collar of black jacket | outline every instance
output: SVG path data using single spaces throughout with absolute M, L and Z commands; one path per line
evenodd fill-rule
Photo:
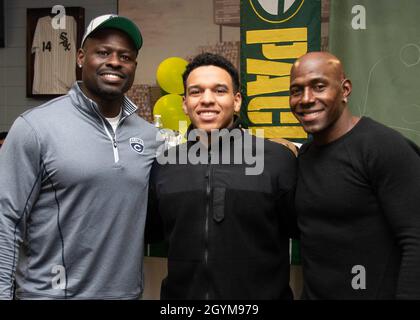
M 227 129 L 230 131 L 233 129 L 238 128 L 242 128 L 242 122 L 240 117 L 236 115 L 234 115 L 234 119 L 232 125 L 226 128 Z M 197 128 L 191 123 L 188 128 L 187 131 L 186 135 L 188 135 L 188 133 L 192 130 Z M 187 139 L 187 136 L 186 137 Z
M 223 134 L 223 132 L 222 132 L 219 137 L 221 137 L 225 134 L 232 131 L 234 129 L 242 129 L 242 122 L 240 117 L 236 115 L 234 115 L 234 119 L 232 125 L 231 125 L 226 128 L 222 128 L 219 130 L 226 129 Z M 200 135 L 197 135 L 197 139 L 195 140 L 190 140 L 187 138 L 191 136 L 190 135 L 191 131 L 197 129 L 192 123 L 191 123 L 188 128 L 186 133 L 185 138 L 186 139 L 188 144 L 191 145 L 192 145 L 199 141 L 200 139 Z M 214 142 L 210 143 L 213 144 Z

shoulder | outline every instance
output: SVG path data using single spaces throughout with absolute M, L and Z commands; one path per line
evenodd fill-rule
M 387 126 L 368 117 L 362 117 L 359 121 L 355 128 L 355 133 L 356 132 L 358 136 L 362 136 L 366 139 L 376 139 L 382 136 L 391 136 L 396 137 L 403 136 L 399 132 Z
M 36 151 L 39 146 L 39 138 L 38 131 L 21 115 L 14 121 L 8 133 L 7 138 L 8 144 L 16 146 L 15 148 L 10 148 L 10 151 L 15 152 L 19 149 L 20 150 L 30 150 L 29 153 L 34 152 L 31 156 L 35 156 L 37 151 Z
M 133 126 L 140 132 L 142 136 L 148 139 L 153 139 L 153 140 L 157 139 L 158 129 L 152 124 L 142 118 L 138 115 L 136 114 L 132 114 L 129 118 L 131 122 L 131 126 Z
M 244 138 L 245 148 L 249 147 L 246 145 L 247 141 L 251 141 L 253 145 L 251 145 L 253 149 L 264 146 L 264 155 L 272 155 L 283 156 L 289 158 L 295 158 L 296 156 L 295 151 L 297 154 L 297 150 L 292 142 L 282 138 L 269 139 L 265 138 L 258 137 L 249 133 L 249 132 L 243 129 L 244 135 L 243 133 Z
M 146 135 L 151 135 L 155 138 L 158 131 L 158 130 L 155 126 L 138 115 L 138 108 L 136 104 L 127 96 L 124 96 L 124 101 L 125 109 L 126 109 L 133 113 L 129 115 L 130 116 L 126 119 L 129 121 L 135 126 L 142 129 L 140 130 Z
M 301 145 L 299 149 L 298 150 L 298 156 L 300 156 L 308 151 L 312 142 L 308 141 L 310 142 L 307 142 Z
M 62 107 L 66 106 L 67 105 L 71 105 L 71 100 L 67 93 L 66 95 L 64 95 L 48 101 L 38 106 L 34 107 L 32 107 L 23 113 L 22 112 L 22 116 L 28 116 L 28 115 L 32 116 L 39 115 L 37 114 L 43 115 L 46 113 L 51 113 L 53 114 L 60 111 Z M 59 107 L 61 108 L 56 108 Z
M 298 149 L 296 145 L 292 142 L 286 139 L 282 138 L 271 138 L 273 139 L 269 139 L 269 141 L 274 142 L 283 146 L 290 150 L 294 155 L 296 157 L 298 154 Z
M 158 129 L 153 125 L 136 114 L 132 114 L 129 118 L 129 125 L 125 127 L 131 132 L 136 135 L 140 137 L 146 144 L 151 145 L 153 149 L 157 149 L 163 142 L 158 137 Z
M 137 123 L 136 124 L 140 126 L 145 130 L 156 133 L 158 130 L 155 126 L 147 121 L 141 117 L 136 113 L 135 113 L 129 118 L 133 121 Z
M 66 114 L 68 107 L 72 105 L 69 95 L 64 95 L 59 97 L 52 100 L 46 102 L 42 105 L 30 108 L 26 111 L 19 115 L 26 120 L 29 124 L 35 125 L 38 123 L 47 123 L 51 124 L 51 121 L 56 117 L 62 118 L 64 114 Z
M 284 139 L 277 139 L 274 141 L 268 139 L 256 137 L 253 136 L 255 140 L 255 149 L 256 157 L 263 155 L 265 165 L 272 170 L 276 168 L 284 173 L 284 170 L 292 170 L 295 166 L 297 162 L 296 155 L 293 150 L 293 148 L 289 144 L 293 144 L 289 141 Z M 260 150 L 263 146 L 264 150 Z
M 354 139 L 350 139 L 350 146 L 352 141 L 353 141 L 365 148 L 376 150 L 381 153 L 384 152 L 389 152 L 394 153 L 401 148 L 418 148 L 415 144 L 405 137 L 399 132 L 385 125 L 367 117 L 363 117 L 359 122 L 360 122 L 355 131 Z
M 361 121 L 360 125 L 352 138 L 348 140 L 347 146 L 349 154 L 355 159 L 362 159 L 372 170 L 381 172 L 381 168 L 386 170 L 397 165 L 409 166 L 413 164 L 418 167 L 420 159 L 420 153 L 419 148 L 415 143 L 404 137 L 401 133 L 378 122 L 369 118 L 363 117 Z
M 294 187 L 296 180 L 297 160 L 296 155 L 294 152 L 294 145 L 291 146 L 293 143 L 285 139 L 278 138 L 274 140 L 256 138 L 264 141 L 264 153 L 263 151 L 264 159 L 259 162 L 264 164 L 263 172 L 265 176 L 271 176 L 271 178 L 276 180 L 281 190 L 289 190 Z M 258 150 L 256 159 L 258 159 Z

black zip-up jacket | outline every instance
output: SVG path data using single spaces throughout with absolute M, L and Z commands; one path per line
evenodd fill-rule
M 247 133 L 238 129 L 234 138 L 218 141 L 220 153 L 216 153 L 214 141 L 210 149 L 198 149 L 200 142 L 188 142 L 184 145 L 175 147 L 178 154 L 176 164 L 160 164 L 163 156 L 168 156 L 168 151 L 154 163 L 151 176 L 147 225 L 147 237 L 159 241 L 159 233 L 163 232 L 164 237 L 168 244 L 168 276 L 162 281 L 161 299 L 293 299 L 292 292 L 289 286 L 289 237 L 295 234 L 296 226 L 292 207 L 296 176 L 296 160 L 294 154 L 283 145 L 251 136 Z M 256 175 L 245 175 L 245 168 L 255 167 L 246 163 L 234 164 L 233 147 L 238 141 L 241 154 L 259 151 L 264 164 L 263 173 Z M 185 165 L 179 156 L 180 150 L 199 153 L 205 151 L 209 164 L 192 164 L 190 158 Z M 211 161 L 212 157 L 226 155 L 226 151 L 231 153 L 230 164 L 216 164 Z M 264 151 L 256 150 L 257 140 L 264 145 Z

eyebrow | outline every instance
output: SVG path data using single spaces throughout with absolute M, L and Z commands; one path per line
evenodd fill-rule
M 314 77 L 307 82 L 310 84 L 316 83 L 318 82 L 329 83 L 330 81 L 325 77 Z M 300 86 L 303 84 L 293 82 L 297 79 L 293 80 L 290 86 L 291 87 L 296 86 Z
M 136 50 L 132 49 L 133 48 L 115 47 L 115 46 L 104 43 L 100 43 L 95 46 L 97 50 L 97 48 L 101 48 L 115 51 L 122 52 L 134 52 L 132 53 L 136 54 Z
M 228 88 L 230 87 L 226 84 L 222 83 L 218 83 L 214 85 L 213 88 L 217 87 L 221 87 Z M 195 88 L 199 88 L 203 87 L 199 84 L 194 84 L 186 87 L 188 88 L 187 89 Z

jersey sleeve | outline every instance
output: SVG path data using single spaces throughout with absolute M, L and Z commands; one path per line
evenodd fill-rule
M 74 46 L 75 51 L 77 51 L 77 23 L 74 17 L 73 16 L 69 16 L 69 21 L 71 25 L 70 32 L 70 34 L 72 46 Z
M 41 19 L 39 19 L 36 26 L 33 39 L 31 50 L 32 53 L 34 53 L 40 50 L 41 46 Z
M 40 187 L 41 173 L 40 164 L 41 160 L 40 151 L 40 146 L 35 132 L 22 117 L 19 117 L 13 125 L 4 144 L 0 150 L 0 261 L 0 299 L 13 299 L 14 281 L 19 248 L 23 240 L 25 232 L 25 222 L 37 197 Z

